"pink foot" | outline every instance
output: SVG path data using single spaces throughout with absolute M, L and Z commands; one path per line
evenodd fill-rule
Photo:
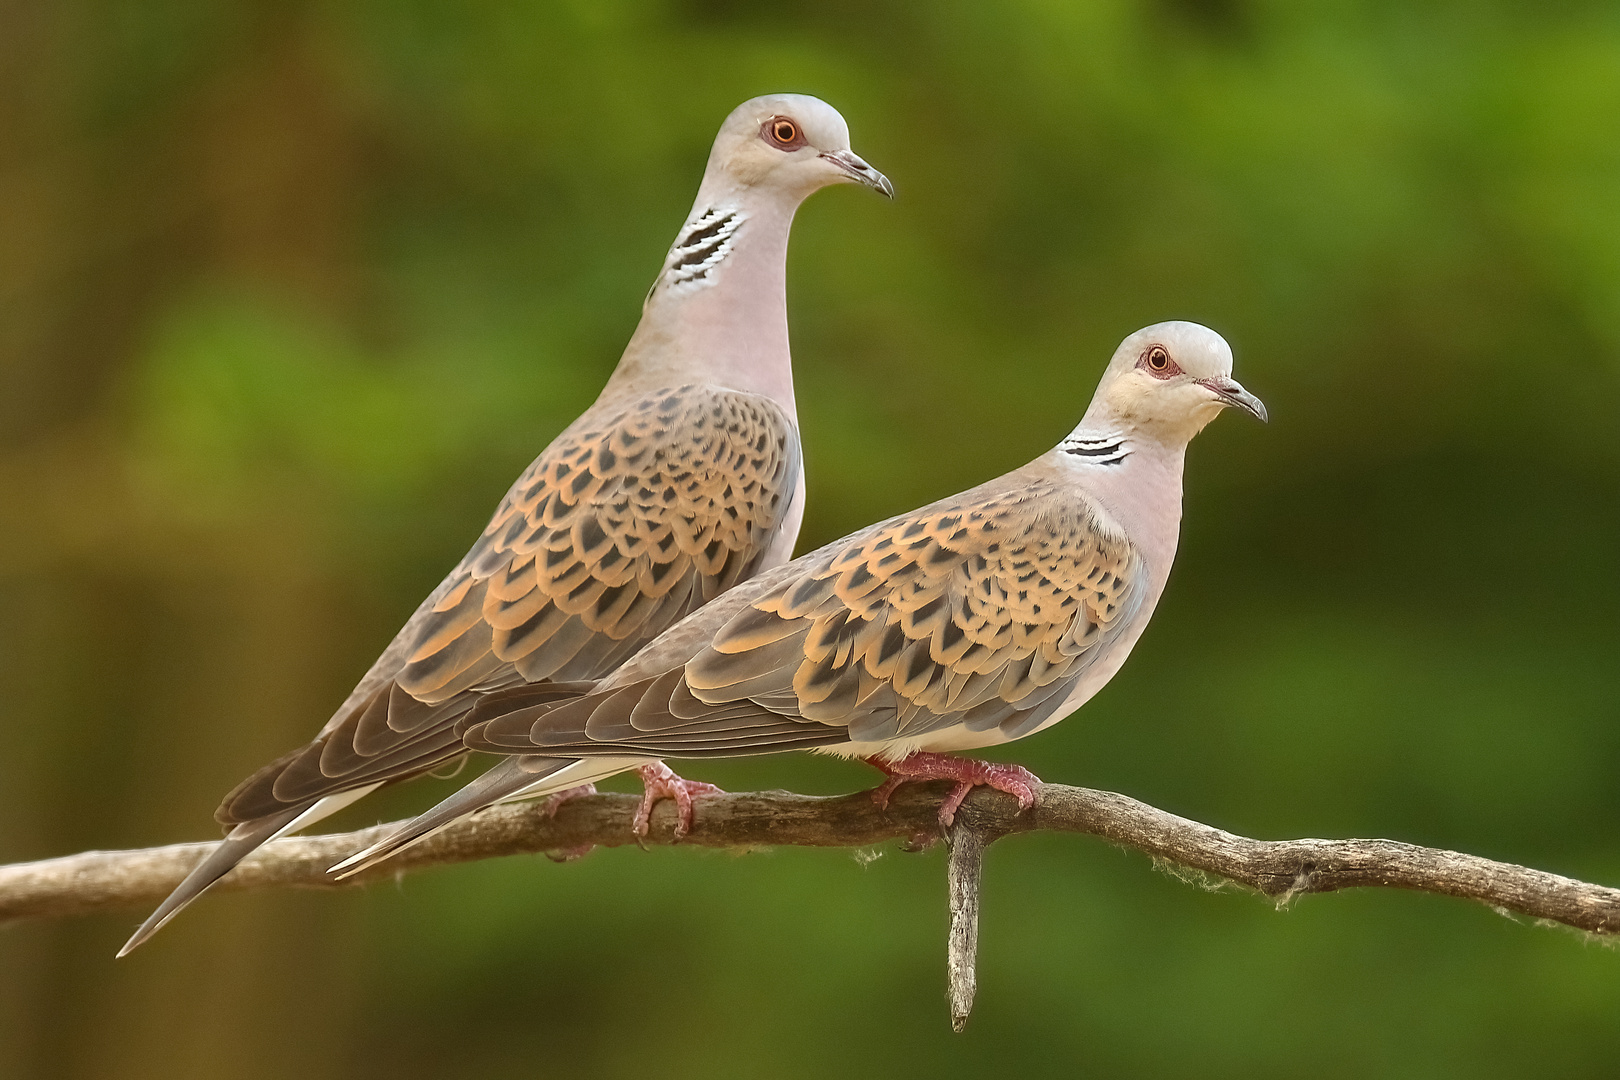
M 868 758 L 867 762 L 887 774 L 888 779 L 872 792 L 874 802 L 881 808 L 886 807 L 890 796 L 903 783 L 923 780 L 948 779 L 956 781 L 956 785 L 940 806 L 939 817 L 942 826 L 948 827 L 953 824 L 956 811 L 974 786 L 988 786 L 1018 797 L 1020 812 L 1035 804 L 1035 786 L 1042 781 L 1022 766 L 986 762 L 937 753 L 915 752 L 897 761 Z
M 553 794 L 544 801 L 541 808 L 548 818 L 554 818 L 561 806 L 570 801 L 598 793 L 594 783 L 586 783 Z M 562 862 L 573 861 L 591 852 L 595 847 L 592 843 L 545 852 L 546 856 L 554 862 Z
M 541 808 L 548 818 L 554 818 L 562 805 L 573 800 L 598 793 L 594 783 L 587 783 L 560 791 L 548 797 L 542 804 Z
M 693 799 L 694 795 L 723 794 L 723 790 L 712 784 L 684 780 L 660 760 L 638 767 L 638 772 L 644 785 L 644 795 L 633 822 L 633 832 L 639 836 L 646 836 L 650 826 L 650 815 L 655 805 L 662 799 L 672 799 L 677 803 L 678 818 L 674 834 L 677 839 L 685 836 L 691 829 L 693 822 Z

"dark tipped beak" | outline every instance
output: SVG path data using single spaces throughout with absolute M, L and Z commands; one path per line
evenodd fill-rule
M 1246 390 L 1235 380 L 1229 377 L 1217 377 L 1209 379 L 1199 380 L 1200 384 L 1211 390 L 1227 404 L 1242 409 L 1264 423 L 1269 421 L 1267 409 L 1261 400 Z
M 824 152 L 819 155 L 850 175 L 852 180 L 872 188 L 888 198 L 893 199 L 895 194 L 893 185 L 886 177 L 852 152 L 847 151 Z

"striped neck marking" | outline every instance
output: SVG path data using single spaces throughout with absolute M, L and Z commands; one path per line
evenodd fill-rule
M 714 284 L 710 273 L 734 249 L 734 240 L 746 217 L 740 210 L 717 208 L 707 209 L 688 225 L 669 252 L 663 277 L 666 283 L 673 286 L 694 283 L 703 285 Z
M 1117 465 L 1129 456 L 1131 451 L 1125 444 L 1123 436 L 1109 435 L 1090 437 L 1072 435 L 1059 444 L 1058 449 L 1090 464 L 1103 465 Z

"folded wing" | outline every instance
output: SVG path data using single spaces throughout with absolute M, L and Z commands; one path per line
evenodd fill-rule
M 267 817 L 355 787 L 418 775 L 460 755 L 464 749 L 457 727 L 482 694 L 523 687 L 538 700 L 572 700 L 675 622 L 753 573 L 786 518 L 799 470 L 799 447 L 791 419 L 766 397 L 689 385 L 589 411 L 552 444 L 509 491 L 476 545 L 406 626 L 365 685 L 315 741 L 263 768 L 228 794 L 215 817 L 227 827 Z
M 544 696 L 532 687 L 492 692 L 480 698 L 464 722 L 464 743 L 477 751 L 569 757 L 633 753 L 656 757 L 733 756 L 845 744 L 900 743 L 954 724 L 1016 738 L 1051 716 L 1077 678 L 1129 621 L 1142 600 L 1141 558 L 1098 507 L 1041 479 L 1014 474 L 1002 481 L 868 529 L 760 577 L 671 630 L 596 691 L 580 697 Z

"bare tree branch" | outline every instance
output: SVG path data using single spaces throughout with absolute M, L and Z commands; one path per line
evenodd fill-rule
M 1238 882 L 1280 902 L 1305 893 L 1369 886 L 1395 887 L 1473 899 L 1497 908 L 1599 934 L 1620 934 L 1620 891 L 1466 854 L 1382 840 L 1256 840 L 1234 835 L 1111 792 L 1049 784 L 1040 786 L 1038 806 L 1020 815 L 1011 796 L 977 790 L 958 812 L 959 831 L 973 831 L 985 847 L 1001 836 L 1020 832 L 1057 831 L 1094 835 L 1167 862 Z M 936 784 L 906 785 L 882 811 L 863 793 L 825 799 L 773 791 L 705 797 L 698 800 L 695 828 L 682 844 L 743 849 L 781 845 L 851 847 L 939 832 L 935 812 L 946 787 Z M 0 867 L 0 920 L 59 917 L 156 903 L 178 883 L 210 845 L 187 844 L 133 851 L 97 852 Z M 499 806 L 458 823 L 374 870 L 342 884 L 361 883 L 431 866 L 514 854 L 563 851 L 591 844 L 612 847 L 636 842 L 629 829 L 636 797 L 604 794 L 569 803 L 551 820 L 534 804 Z M 249 857 L 219 884 L 224 890 L 279 886 L 339 887 L 324 875 L 326 868 L 396 827 L 385 825 L 357 832 L 281 839 Z M 656 809 L 648 844 L 673 843 L 674 812 L 667 802 Z M 956 952 L 968 958 L 967 987 L 971 987 L 971 950 Z
M 985 834 L 970 825 L 962 824 L 952 830 L 947 875 L 950 918 L 947 946 L 947 969 L 953 1031 L 963 1032 L 972 1007 L 976 989 L 976 957 L 983 856 L 987 844 Z

